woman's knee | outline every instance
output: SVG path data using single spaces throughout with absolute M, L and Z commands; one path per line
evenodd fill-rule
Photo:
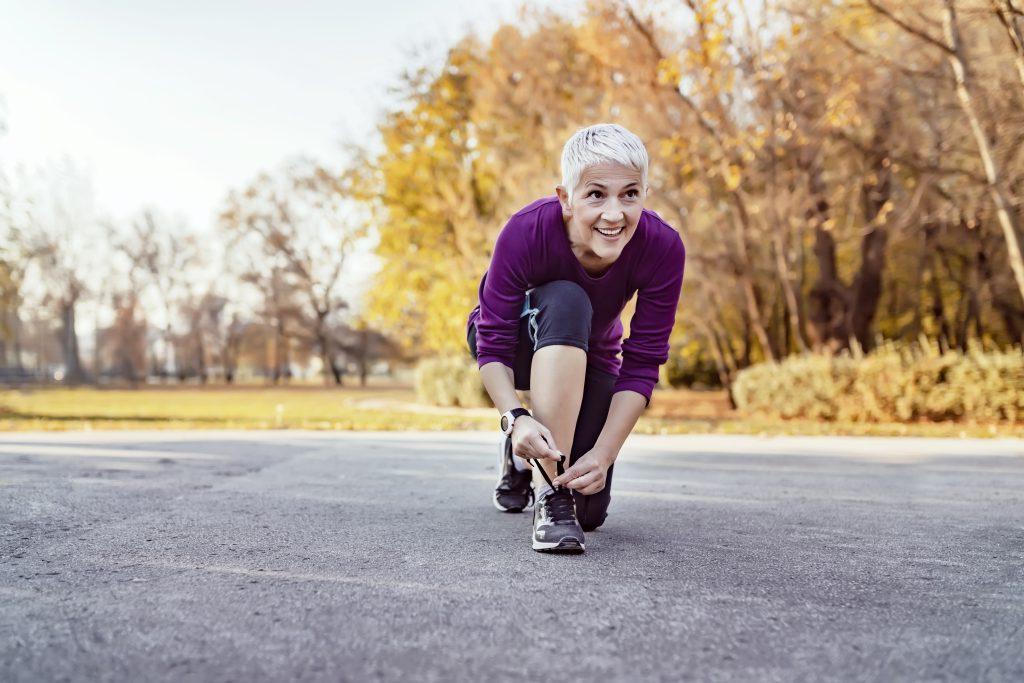
M 580 527 L 586 531 L 592 531 L 605 522 L 603 521 L 608 518 L 608 511 L 602 509 L 600 513 L 590 513 L 580 519 Z
M 538 287 L 533 290 L 543 303 L 547 307 L 563 311 L 569 310 L 586 312 L 588 320 L 592 312 L 592 306 L 589 297 L 583 288 L 576 283 L 568 280 L 557 280 Z
M 537 348 L 553 344 L 570 344 L 586 350 L 591 328 L 592 306 L 589 297 L 579 285 L 570 281 L 560 280 L 548 283 L 535 289 L 531 295 L 531 305 L 536 308 L 539 316 L 536 327 L 537 341 Z
M 610 501 L 610 496 L 599 493 L 591 496 L 576 495 L 576 509 L 577 519 L 584 531 L 591 531 L 599 527 L 605 522 Z

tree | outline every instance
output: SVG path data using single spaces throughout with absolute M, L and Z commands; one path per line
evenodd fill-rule
M 221 227 L 230 235 L 230 248 L 245 248 L 244 241 L 257 248 L 265 261 L 252 263 L 265 272 L 269 262 L 271 277 L 267 284 L 264 275 L 251 271 L 247 279 L 270 285 L 271 295 L 276 297 L 289 290 L 295 293 L 293 315 L 287 316 L 278 301 L 273 302 L 280 326 L 290 317 L 297 323 L 295 333 L 303 335 L 316 346 L 323 363 L 325 380 L 341 384 L 343 371 L 332 331 L 339 322 L 339 315 L 348 305 L 342 287 L 342 277 L 347 258 L 358 240 L 365 235 L 366 223 L 358 208 L 350 199 L 349 179 L 343 174 L 333 172 L 308 160 L 300 160 L 287 165 L 276 175 L 262 174 L 240 192 L 231 192 L 220 218 Z
M 450 49 L 440 69 L 419 69 L 404 75 L 398 88 L 404 103 L 386 115 L 379 127 L 383 149 L 376 155 L 366 155 L 359 195 L 372 209 L 379 238 L 376 252 L 382 264 L 368 302 L 368 320 L 410 352 L 449 352 L 465 348 L 465 323 L 496 236 L 509 215 L 537 196 L 552 194 L 558 181 L 558 158 L 563 140 L 586 121 L 611 118 L 614 104 L 608 93 L 618 88 L 614 74 L 584 48 L 588 39 L 570 20 L 542 12 L 525 16 L 518 26 L 502 25 L 485 44 L 469 35 Z
M 916 26 L 909 20 L 901 17 L 877 0 L 865 0 L 869 6 L 902 30 L 918 39 L 922 44 L 943 54 L 949 64 L 957 100 L 969 125 L 985 175 L 987 192 L 993 204 L 1006 243 L 1007 257 L 1022 301 L 1024 301 L 1024 264 L 1020 244 L 1021 227 L 1019 217 L 1007 190 L 1001 165 L 997 159 L 990 141 L 990 131 L 986 130 L 978 108 L 978 85 L 973 74 L 974 66 L 971 62 L 963 36 L 962 26 L 954 0 L 943 0 L 941 8 L 942 38 L 934 37 L 927 28 Z M 1000 12 L 1000 18 L 1016 19 L 1012 2 L 1002 8 L 1009 16 Z M 1006 21 L 1012 38 L 1019 38 L 1019 25 L 1015 22 Z M 1020 74 L 1021 63 L 1015 59 Z
M 0 171 L 0 365 L 13 364 L 18 370 L 22 370 L 21 325 L 21 307 L 23 302 L 27 257 L 19 211 L 12 187 L 6 175 Z
M 181 309 L 203 266 L 203 250 L 198 236 L 180 219 L 168 216 L 152 208 L 142 210 L 128 225 L 126 234 L 114 238 L 113 245 L 128 261 L 127 274 L 131 288 L 159 309 L 161 350 L 154 370 L 165 378 L 173 375 L 175 366 L 184 360 L 174 357 L 175 326 L 183 323 Z
M 24 237 L 30 270 L 26 277 L 37 284 L 43 306 L 51 306 L 56 310 L 59 322 L 59 336 L 64 368 L 64 381 L 73 384 L 86 380 L 80 356 L 76 319 L 78 306 L 89 293 L 102 273 L 96 266 L 102 260 L 100 232 L 94 209 L 91 184 L 85 176 L 68 161 L 61 165 L 37 174 L 32 193 L 27 201 L 27 219 Z

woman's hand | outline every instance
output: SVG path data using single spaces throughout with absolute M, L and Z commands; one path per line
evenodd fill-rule
M 554 447 L 554 440 L 550 431 L 543 425 L 531 416 L 523 415 L 514 421 L 512 436 L 512 450 L 515 455 L 527 459 L 546 459 L 560 460 L 562 456 Z
M 564 486 L 570 489 L 578 491 L 584 495 L 591 495 L 599 492 L 605 488 L 607 472 L 614 459 L 607 454 L 597 450 L 592 449 L 581 457 L 561 475 L 552 480 L 555 486 Z

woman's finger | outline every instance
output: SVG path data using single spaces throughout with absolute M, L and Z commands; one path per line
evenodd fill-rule
M 595 483 L 601 479 L 601 474 L 600 470 L 591 470 L 576 478 L 570 481 L 566 485 L 567 487 L 576 490 L 581 490 Z
M 566 469 L 564 473 L 555 478 L 553 481 L 556 486 L 565 485 L 572 480 L 586 473 L 587 469 L 587 465 L 585 461 L 577 461 L 577 463 Z
M 529 440 L 532 453 L 534 458 L 546 458 L 549 449 L 542 435 L 538 432 L 531 435 Z
M 557 449 L 557 445 L 551 432 L 545 427 L 542 432 L 547 446 L 555 453 L 560 455 L 560 453 Z
M 560 456 L 555 446 L 553 435 L 546 428 L 542 428 L 541 435 L 543 443 L 543 450 L 545 454 L 544 457 L 557 459 Z
M 556 460 L 560 458 L 560 454 L 550 445 L 554 441 L 549 442 L 544 436 L 539 434 L 536 441 L 538 457 L 542 457 Z

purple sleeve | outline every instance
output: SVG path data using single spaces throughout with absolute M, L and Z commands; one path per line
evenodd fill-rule
M 677 233 L 671 243 L 666 245 L 663 256 L 654 268 L 646 286 L 639 288 L 636 308 L 630 323 L 630 336 L 622 343 L 622 365 L 613 392 L 628 390 L 642 394 L 649 404 L 653 389 L 658 380 L 658 367 L 667 361 L 669 353 L 669 337 L 674 325 L 681 289 L 685 258 L 685 249 Z
M 527 252 L 523 232 L 510 221 L 499 234 L 479 295 L 480 310 L 476 323 L 476 337 L 478 366 L 497 361 L 509 367 L 513 366 L 518 340 L 519 322 L 526 291 L 529 287 L 526 274 Z

